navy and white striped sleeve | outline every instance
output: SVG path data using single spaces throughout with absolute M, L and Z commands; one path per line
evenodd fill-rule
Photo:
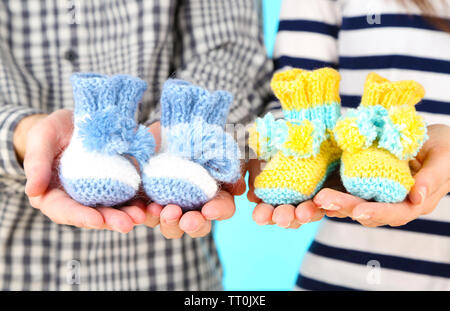
M 336 0 L 283 0 L 281 9 L 279 26 L 274 49 L 274 54 L 275 66 L 277 70 L 287 67 L 294 67 L 312 70 L 321 67 L 338 67 L 338 51 L 337 42 L 338 34 L 341 23 L 341 16 L 339 6 Z
M 13 144 L 13 135 L 16 127 L 20 120 L 29 115 L 42 113 L 41 109 L 30 107 L 4 104 L 0 101 L 0 177 L 5 176 L 16 178 L 20 178 L 24 176 L 24 172 L 22 167 L 17 160 Z
M 294 67 L 311 70 L 323 67 L 338 68 L 338 52 L 337 39 L 342 20 L 338 2 L 335 0 L 282 0 L 278 30 L 275 43 L 273 56 L 276 70 L 281 70 Z M 267 105 L 266 110 L 272 112 L 276 118 L 283 118 L 280 103 L 273 96 L 273 100 Z
M 224 0 L 218 1 L 200 0 L 181 1 L 177 18 L 179 38 L 180 63 L 177 67 L 176 77 L 184 79 L 212 90 L 223 89 L 231 92 L 235 98 L 229 114 L 229 122 L 247 124 L 259 113 L 264 109 L 264 105 L 270 93 L 269 83 L 273 68 L 271 63 L 267 56 L 263 41 L 262 31 L 257 8 L 256 1 L 252 0 Z

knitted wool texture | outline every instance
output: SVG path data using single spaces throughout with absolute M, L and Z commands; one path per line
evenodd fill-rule
M 198 209 L 215 196 L 218 189 L 218 182 L 235 183 L 241 175 L 238 147 L 232 136 L 224 131 L 229 108 L 232 102 L 231 93 L 224 91 L 211 92 L 182 80 L 170 79 L 164 84 L 161 97 L 161 124 L 162 140 L 160 153 L 154 157 L 143 167 L 143 182 L 145 191 L 152 200 L 162 205 L 175 204 L 181 207 L 184 211 Z
M 137 78 L 125 75 L 116 75 L 111 77 L 93 73 L 78 73 L 71 76 L 75 106 L 74 113 L 74 130 L 70 143 L 63 154 L 60 163 L 60 180 L 65 190 L 73 199 L 86 206 L 95 206 L 99 205 L 112 206 L 125 202 L 134 197 L 140 185 L 141 179 L 133 164 L 126 156 L 133 156 L 139 164 L 145 163 L 154 151 L 155 144 L 153 137 L 144 126 L 137 126 L 134 117 L 138 103 L 147 87 L 145 82 Z
M 264 169 L 255 179 L 255 194 L 265 202 L 273 205 L 288 204 L 297 204 L 312 197 L 319 191 L 327 177 L 335 168 L 341 153 L 330 133 L 340 114 L 339 82 L 340 77 L 338 72 L 330 68 L 324 68 L 313 71 L 294 69 L 275 74 L 271 82 L 272 89 L 280 101 L 285 119 L 277 120 L 269 113 L 262 119 L 258 118 L 249 131 L 249 145 L 256 153 L 259 159 L 269 161 Z
M 334 135 L 338 144 L 343 150 L 341 165 L 341 177 L 344 185 L 348 192 L 364 199 L 373 199 L 380 202 L 402 202 L 414 184 L 408 163 L 416 155 L 427 138 L 426 125 L 422 117 L 417 114 L 414 106 L 423 98 L 425 92 L 422 86 L 414 81 L 404 81 L 392 82 L 374 73 L 370 73 L 366 80 L 361 105 L 356 109 L 352 109 L 343 117 L 339 119 L 334 130 Z

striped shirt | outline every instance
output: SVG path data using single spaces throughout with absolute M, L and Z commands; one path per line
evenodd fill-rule
M 271 63 L 267 60 L 254 0 L 168 0 L 160 1 L 126 0 L 93 1 L 85 0 L 51 1 L 29 0 L 0 1 L 0 290 L 204 290 L 221 288 L 221 267 L 211 234 L 197 240 L 185 236 L 177 240 L 167 240 L 155 229 L 139 226 L 127 235 L 104 230 L 87 230 L 53 223 L 38 210 L 31 208 L 24 193 L 25 176 L 22 168 L 16 159 L 12 142 L 14 128 L 23 117 L 36 113 L 49 113 L 58 109 L 73 108 L 72 95 L 69 77 L 74 71 L 87 71 L 108 74 L 130 74 L 144 79 L 149 84 L 138 113 L 139 121 L 148 123 L 158 118 L 158 99 L 162 84 L 169 76 L 185 79 L 209 89 L 226 89 L 234 94 L 234 103 L 230 110 L 229 123 L 248 123 L 263 107 L 263 94 L 268 94 L 268 78 L 272 73 Z
M 287 66 L 311 69 L 326 66 L 338 68 L 342 76 L 341 89 L 341 99 L 344 107 L 356 107 L 360 101 L 366 75 L 373 70 L 391 80 L 415 79 L 426 88 L 426 96 L 416 108 L 429 124 L 438 123 L 450 124 L 450 34 L 439 30 L 420 15 L 419 9 L 413 6 L 406 8 L 401 5 L 400 1 L 386 0 L 283 0 L 280 21 L 274 52 L 276 68 L 281 69 Z M 348 218 L 327 218 L 322 221 L 320 228 L 303 261 L 297 281 L 297 289 L 324 290 L 356 289 L 361 290 L 450 290 L 450 196 L 445 196 L 433 213 L 423 216 L 401 227 L 366 228 Z M 450 0 L 429 0 L 435 7 L 438 19 L 450 25 Z M 270 109 L 279 114 L 280 105 L 272 102 Z

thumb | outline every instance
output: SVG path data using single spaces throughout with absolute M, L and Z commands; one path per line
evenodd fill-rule
M 248 170 L 249 174 L 248 181 L 248 190 L 249 188 L 247 195 L 248 200 L 255 203 L 259 203 L 263 201 L 255 195 L 254 190 L 254 181 L 261 171 L 261 166 L 264 162 L 260 160 L 255 160 L 253 159 L 248 161 Z
M 27 137 L 24 161 L 24 169 L 27 180 L 25 191 L 28 196 L 33 197 L 41 195 L 46 191 L 50 183 L 52 176 L 52 171 L 55 158 L 65 147 L 69 143 L 73 128 L 72 113 L 70 110 L 57 110 L 34 125 L 29 131 Z
M 420 204 L 424 202 L 426 198 L 430 196 L 442 186 L 448 183 L 450 175 L 450 151 L 436 146 L 435 148 L 430 148 L 426 154 L 421 168 L 414 177 L 415 179 L 415 183 L 409 195 L 410 200 L 414 204 Z
M 56 134 L 47 123 L 45 119 L 43 121 L 33 127 L 30 131 L 27 136 L 26 150 L 23 164 L 25 173 L 27 180 L 25 190 L 26 194 L 31 197 L 42 195 L 46 190 L 50 182 L 53 162 L 56 155 Z
M 148 127 L 150 133 L 152 134 L 155 141 L 155 152 L 157 152 L 160 150 L 161 146 L 161 128 L 160 121 L 157 121 L 153 123 Z

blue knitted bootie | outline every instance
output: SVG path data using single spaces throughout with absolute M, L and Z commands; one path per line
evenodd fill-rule
M 141 179 L 136 169 L 127 156 L 133 156 L 140 165 L 147 162 L 154 149 L 155 145 L 153 137 L 144 126 L 137 126 L 134 116 L 139 102 L 147 86 L 146 82 L 138 78 L 125 75 L 108 76 L 92 73 L 76 73 L 71 76 L 75 106 L 74 113 L 74 131 L 69 145 L 63 153 L 60 164 L 60 180 L 65 190 L 73 199 L 86 206 L 114 206 L 125 202 L 134 197 L 140 186 Z
M 205 203 L 214 197 L 218 189 L 218 182 L 232 183 L 238 181 L 240 173 L 239 149 L 232 136 L 224 131 L 225 124 L 232 98 L 231 94 L 225 91 L 219 91 L 211 92 L 181 80 L 167 80 L 164 85 L 161 97 L 161 134 L 162 140 L 160 153 L 150 159 L 143 169 L 143 183 L 145 191 L 153 201 L 162 205 L 175 204 L 181 207 L 184 211 L 198 209 Z

